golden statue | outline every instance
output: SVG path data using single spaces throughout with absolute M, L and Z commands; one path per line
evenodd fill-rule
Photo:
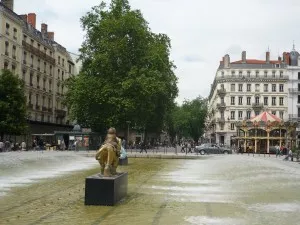
M 110 176 L 115 175 L 117 174 L 116 170 L 119 162 L 119 158 L 121 149 L 121 139 L 119 139 L 116 135 L 116 129 L 111 127 L 108 131 L 104 144 L 102 145 L 96 154 L 96 159 L 99 162 L 101 170 L 101 175 L 106 176 Z

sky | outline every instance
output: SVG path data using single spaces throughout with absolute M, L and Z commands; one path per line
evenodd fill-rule
M 171 39 L 172 48 L 171 53 L 171 59 L 177 67 L 175 73 L 178 78 L 179 95 L 177 99 L 179 103 L 186 99 L 190 100 L 199 96 L 207 97 L 220 61 L 225 54 L 229 54 L 232 61 L 240 60 L 242 51 L 247 51 L 247 58 L 256 59 L 264 59 L 266 51 L 269 47 L 271 54 L 271 59 L 277 59 L 282 52 L 292 50 L 293 42 L 295 42 L 296 50 L 300 51 L 300 0 L 208 0 L 129 0 L 132 9 L 140 9 L 153 32 L 167 34 Z M 88 12 L 94 6 L 100 4 L 101 0 L 15 0 L 14 7 L 16 13 L 23 14 L 33 12 L 37 14 L 37 27 L 39 31 L 41 22 L 48 24 L 48 31 L 55 31 L 55 40 L 72 52 L 78 54 L 78 50 L 85 36 L 80 23 L 80 18 Z M 109 0 L 104 1 L 109 3 Z

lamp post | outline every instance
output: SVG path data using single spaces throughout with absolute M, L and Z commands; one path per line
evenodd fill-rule
M 126 145 L 127 143 L 127 150 L 129 146 L 129 126 L 131 123 L 131 121 L 126 121 L 127 125 L 127 140 Z M 131 148 L 131 152 L 132 154 L 132 150 Z

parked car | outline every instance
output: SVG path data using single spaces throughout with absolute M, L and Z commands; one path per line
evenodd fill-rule
M 197 152 L 201 154 L 201 155 L 210 154 L 232 154 L 232 150 L 230 148 L 226 147 L 221 147 L 216 144 L 206 143 L 195 147 L 195 152 Z

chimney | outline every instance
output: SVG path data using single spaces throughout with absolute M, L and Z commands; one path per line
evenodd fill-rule
M 48 30 L 48 25 L 44 23 L 42 23 L 41 26 L 41 30 L 42 34 L 47 34 Z
M 14 9 L 14 0 L 2 0 L 1 2 L 8 8 L 13 11 Z
M 270 52 L 268 50 L 266 53 L 266 63 L 269 64 L 270 62 Z
M 283 55 L 283 61 L 286 65 L 290 65 L 290 54 L 288 52 L 284 52 Z
M 28 18 L 27 14 L 22 14 L 24 15 L 19 15 L 27 24 L 27 18 Z
M 52 32 L 47 32 L 48 38 L 49 39 L 53 41 L 54 41 L 54 34 L 56 33 Z
M 230 68 L 230 58 L 228 54 L 227 53 L 224 57 L 224 68 Z
M 242 63 L 246 63 L 246 51 L 243 51 L 242 54 Z
M 36 14 L 34 13 L 29 13 L 28 16 L 28 20 L 27 20 L 29 24 L 31 24 L 35 29 L 36 27 Z

